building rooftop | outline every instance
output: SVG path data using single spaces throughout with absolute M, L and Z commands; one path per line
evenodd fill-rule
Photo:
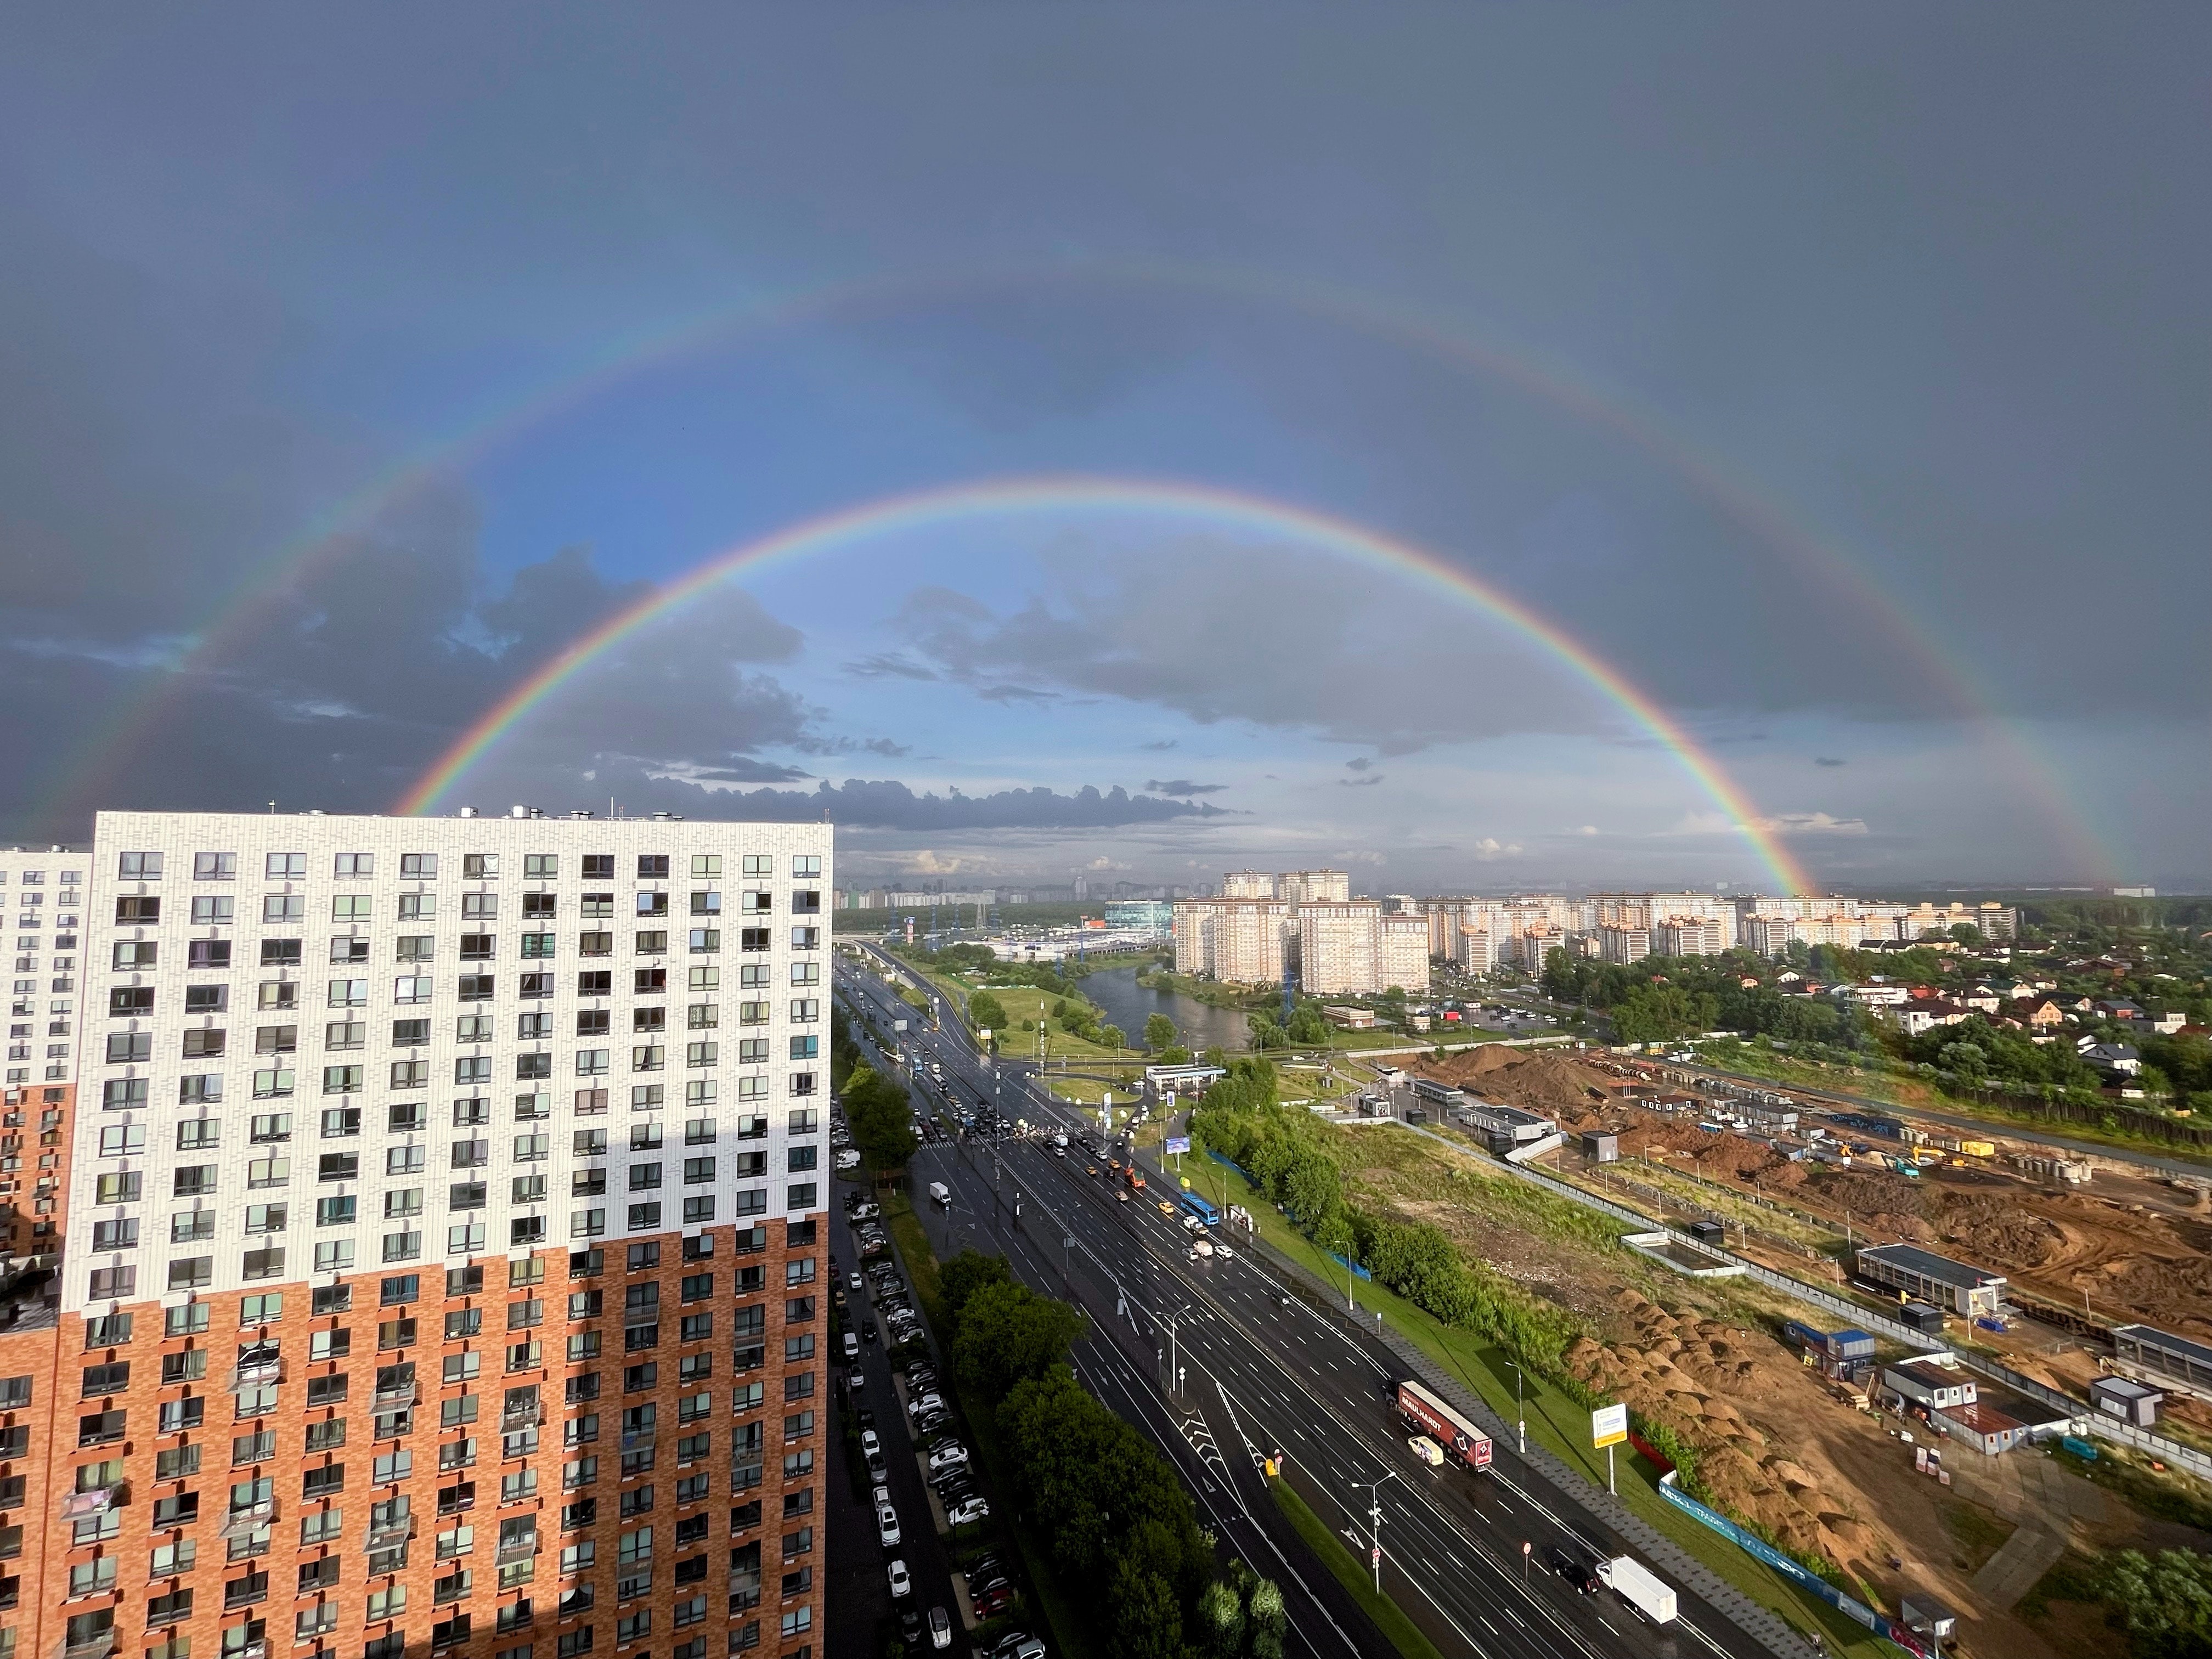
M 1908 1244 L 1897 1243 L 1863 1248 L 1858 1254 L 1862 1262 L 1870 1259 L 1917 1273 L 1938 1282 L 1967 1289 L 2005 1285 L 2004 1278 Z
M 2186 1359 L 2199 1366 L 2212 1370 L 2212 1346 L 2142 1324 L 2130 1324 L 2114 1328 L 2113 1336 L 2146 1346 L 2161 1350 Z

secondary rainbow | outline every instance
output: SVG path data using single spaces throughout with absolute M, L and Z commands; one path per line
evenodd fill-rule
M 968 519 L 1048 512 L 1142 513 L 1211 520 L 1290 537 L 1416 577 L 1479 607 L 1552 652 L 1662 743 L 1747 839 L 1784 894 L 1814 891 L 1811 879 L 1724 769 L 1656 702 L 1584 645 L 1527 606 L 1411 542 L 1316 509 L 1257 495 L 1183 482 L 1049 475 L 953 484 L 878 499 L 803 521 L 714 556 L 571 643 L 490 708 L 442 754 L 394 808 L 407 816 L 426 812 L 518 721 L 606 650 L 713 586 L 736 575 L 875 537 Z
M 2010 758 L 2016 782 L 2037 804 L 2076 866 L 2105 878 L 2114 860 L 2089 824 L 2087 805 L 2068 792 L 2057 771 L 1911 610 L 1883 590 L 1845 550 L 1805 527 L 1737 472 L 1697 449 L 1652 414 L 1533 356 L 1474 337 L 1404 303 L 1272 272 L 1151 260 L 1067 263 L 922 272 L 837 284 L 690 317 L 676 325 L 627 333 L 593 355 L 588 365 L 458 422 L 447 436 L 373 480 L 319 519 L 306 535 L 276 550 L 197 629 L 175 668 L 113 711 L 94 738 L 75 746 L 40 793 L 55 813 L 100 801 L 152 733 L 164 708 L 191 675 L 215 668 L 227 653 L 243 650 L 301 576 L 343 555 L 349 529 L 429 477 L 464 468 L 514 438 L 649 371 L 804 326 L 989 292 L 996 288 L 1092 283 L 1179 290 L 1273 306 L 1370 335 L 1437 362 L 1495 379 L 1622 441 L 1673 471 L 1719 513 L 1868 617 Z

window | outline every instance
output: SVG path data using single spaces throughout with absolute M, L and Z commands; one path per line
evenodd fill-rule
M 305 896 L 296 894 L 266 894 L 263 900 L 262 921 L 267 924 L 298 924 L 304 921 Z
M 151 1032 L 119 1032 L 108 1034 L 106 1043 L 106 1062 L 111 1065 L 150 1062 L 152 1037 Z
M 495 939 L 492 934 L 477 933 L 466 933 L 459 936 L 459 957 L 465 961 L 483 961 L 494 959 L 495 952 Z
M 234 900 L 231 895 L 198 895 L 191 899 L 191 918 L 194 926 L 231 925 L 234 917 Z
M 261 942 L 259 963 L 262 967 L 298 967 L 302 962 L 301 941 L 295 939 L 265 939 Z M 281 1006 L 293 1006 L 291 1000 L 287 999 Z M 264 1000 L 264 1006 L 278 1006 L 269 1003 Z
M 406 975 L 394 981 L 394 1000 L 397 1004 L 406 1005 L 427 1003 L 432 1000 L 434 990 L 434 980 L 428 975 Z M 422 1037 L 410 1040 L 427 1041 L 427 1023 Z
M 234 880 L 236 873 L 236 854 L 233 853 L 214 853 L 202 852 L 194 854 L 194 878 L 200 880 Z
M 367 922 L 373 919 L 371 897 L 367 895 L 334 895 L 331 901 L 331 921 L 344 923 Z
M 474 1002 L 491 1000 L 495 994 L 495 975 L 487 974 L 461 975 L 459 981 L 459 999 L 465 1002 Z

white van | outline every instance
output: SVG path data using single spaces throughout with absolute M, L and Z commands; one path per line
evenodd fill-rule
M 933 1200 L 941 1206 L 949 1206 L 951 1195 L 948 1186 L 942 1182 L 931 1182 L 928 1188 L 929 1194 Z

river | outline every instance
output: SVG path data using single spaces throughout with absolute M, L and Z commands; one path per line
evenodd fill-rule
M 1103 1010 L 1107 1020 L 1121 1028 L 1130 1044 L 1141 1047 L 1146 1018 L 1153 1013 L 1164 1014 L 1176 1024 L 1179 1042 L 1196 1054 L 1215 1045 L 1233 1054 L 1245 1051 L 1249 1030 L 1243 1012 L 1215 1007 L 1175 992 L 1153 989 L 1137 984 L 1135 967 L 1100 969 L 1080 979 L 1083 994 Z

